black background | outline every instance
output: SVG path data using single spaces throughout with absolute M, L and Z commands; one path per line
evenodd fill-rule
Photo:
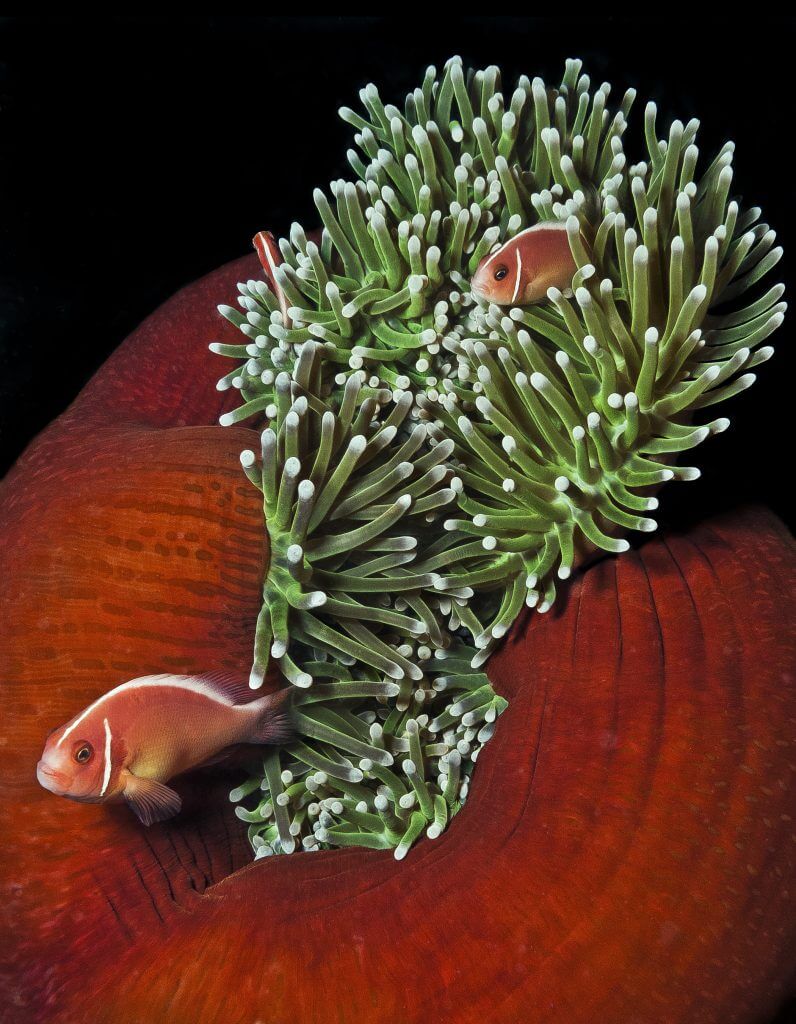
M 582 56 L 594 84 L 609 80 L 620 97 L 629 84 L 640 90 L 631 121 L 637 123 L 647 97 L 658 101 L 661 127 L 674 118 L 701 118 L 700 150 L 711 154 L 729 137 L 737 142 L 733 191 L 762 208 L 786 250 L 794 243 L 793 128 L 790 117 L 795 19 L 686 20 L 678 7 L 656 19 L 580 18 L 442 18 L 431 4 L 396 18 L 8 18 L 0 20 L 0 260 L 0 474 L 38 431 L 67 406 L 94 371 L 141 320 L 182 285 L 249 250 L 250 237 L 262 227 L 283 235 L 294 218 L 309 227 L 317 224 L 311 190 L 349 172 L 345 157 L 353 132 L 335 116 L 341 103 L 358 108 L 358 89 L 374 80 L 385 100 L 400 104 L 431 62 L 439 68 L 454 52 L 478 67 L 499 63 L 509 83 L 521 72 L 559 82 L 565 56 Z M 787 323 L 772 339 L 778 349 L 753 388 L 721 409 L 734 421 L 730 430 L 697 450 L 702 480 L 669 487 L 662 505 L 663 523 L 677 526 L 745 501 L 765 502 L 791 522 L 791 327 Z M 786 258 L 777 271 L 787 283 L 792 265 Z M 792 1006 L 777 1021 L 796 1019 Z

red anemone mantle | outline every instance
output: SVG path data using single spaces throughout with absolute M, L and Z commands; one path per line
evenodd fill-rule
M 763 1019 L 790 988 L 794 925 L 794 658 L 785 630 L 793 615 L 794 546 L 783 527 L 764 510 L 745 510 L 597 564 L 574 582 L 554 612 L 522 621 L 490 665 L 490 675 L 511 704 L 479 762 L 469 803 L 440 840 L 422 842 L 399 864 L 387 853 L 354 850 L 250 862 L 244 832 L 225 796 L 230 783 L 210 777 L 181 783 L 186 809 L 175 821 L 144 831 L 126 810 L 61 801 L 37 787 L 34 768 L 47 732 L 115 683 L 149 671 L 247 667 L 266 549 L 257 494 L 240 472 L 237 456 L 257 435 L 212 426 L 231 400 L 214 389 L 220 362 L 206 352 L 206 341 L 236 332 L 216 318 L 213 304 L 258 270 L 253 258 L 233 263 L 178 294 L 121 346 L 72 406 L 27 451 L 2 488 L 0 547 L 2 672 L 0 871 L 3 949 L 0 1006 L 8 1021 L 136 1022 L 430 1022 L 743 1022 Z

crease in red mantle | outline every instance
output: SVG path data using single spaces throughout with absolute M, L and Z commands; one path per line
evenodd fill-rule
M 122 678 L 166 668 L 247 668 L 266 551 L 259 497 L 240 472 L 237 453 L 251 444 L 251 431 L 213 426 L 230 401 L 215 389 L 217 367 L 205 344 L 237 333 L 215 316 L 215 299 L 258 270 L 255 256 L 229 265 L 178 294 L 126 341 L 69 409 L 26 452 L 0 492 L 0 701 L 1 1020 L 56 1022 L 382 1022 L 721 1022 L 759 1021 L 791 989 L 794 940 L 794 769 L 793 542 L 781 525 L 765 510 L 745 510 L 596 565 L 575 581 L 555 611 L 523 620 L 490 663 L 490 677 L 511 705 L 481 757 L 468 804 L 441 839 L 419 843 L 400 864 L 387 853 L 353 850 L 251 861 L 244 829 L 231 812 L 227 782 L 210 774 L 181 781 L 186 811 L 172 822 L 143 831 L 125 809 L 72 804 L 44 792 L 35 783 L 35 766 L 46 731 Z

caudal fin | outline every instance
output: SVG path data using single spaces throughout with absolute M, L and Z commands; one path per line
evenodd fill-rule
M 295 728 L 292 712 L 293 687 L 288 686 L 265 696 L 249 705 L 252 711 L 256 711 L 257 715 L 248 743 L 277 745 L 288 742 L 295 737 Z

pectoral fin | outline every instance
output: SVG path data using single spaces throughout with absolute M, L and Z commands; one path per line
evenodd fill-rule
M 155 780 L 138 777 L 127 771 L 123 793 L 124 799 L 142 823 L 147 826 L 171 818 L 181 810 L 181 798 L 173 789 Z

